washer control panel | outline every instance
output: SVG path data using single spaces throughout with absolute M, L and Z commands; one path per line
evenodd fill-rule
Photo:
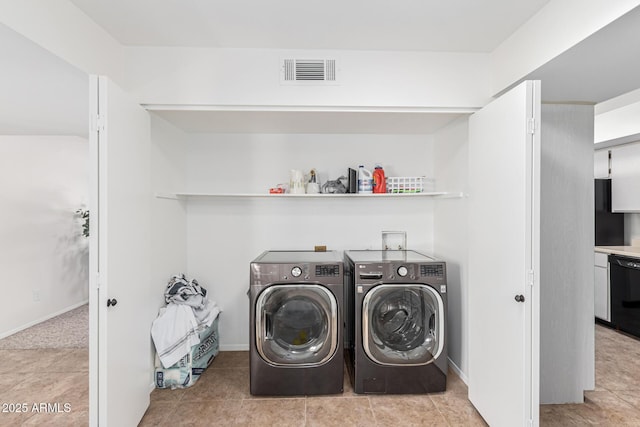
M 302 269 L 298 266 L 294 266 L 291 270 L 291 276 L 296 278 L 301 276 L 302 272 Z
M 445 263 L 441 262 L 425 263 L 412 263 L 390 262 L 388 263 L 358 263 L 355 268 L 357 277 L 360 281 L 372 282 L 383 281 L 399 281 L 408 282 L 415 281 L 419 282 L 422 281 L 434 284 L 446 284 Z

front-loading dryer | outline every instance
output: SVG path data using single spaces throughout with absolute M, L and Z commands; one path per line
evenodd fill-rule
M 345 252 L 345 300 L 347 316 L 346 351 L 347 367 L 355 393 L 387 393 L 392 394 L 441 392 L 445 390 L 448 365 L 446 339 L 446 264 L 415 251 L 404 250 L 400 251 L 354 250 Z
M 344 376 L 343 325 L 343 257 L 332 251 L 323 252 L 303 251 L 267 251 L 250 263 L 250 391 L 252 395 L 313 395 L 342 393 Z

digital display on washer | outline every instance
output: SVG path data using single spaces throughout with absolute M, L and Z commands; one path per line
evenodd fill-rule
M 315 275 L 318 277 L 335 277 L 340 275 L 340 269 L 339 265 L 316 265 L 315 270 Z
M 444 268 L 443 264 L 424 264 L 420 266 L 420 275 L 423 277 L 444 277 Z

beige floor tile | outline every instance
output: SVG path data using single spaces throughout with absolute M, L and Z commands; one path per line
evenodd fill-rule
M 192 387 L 186 389 L 182 401 L 201 400 L 211 400 L 228 399 L 235 400 L 249 398 L 249 368 L 231 368 L 229 369 L 208 369 Z
M 369 398 L 377 426 L 387 426 L 391 427 L 400 426 L 448 426 L 447 422 L 428 395 L 383 395 L 379 396 L 370 396 Z
M 173 414 L 179 406 L 179 402 L 151 402 L 148 408 L 138 426 L 141 427 L 155 427 L 172 426 L 175 424 L 171 424 Z
M 605 391 L 585 392 L 585 404 L 543 405 L 541 408 L 541 425 L 548 426 L 585 426 L 589 425 L 608 426 L 636 426 L 640 425 L 640 411 L 611 392 Z
M 0 360 L 2 360 L 2 364 L 0 364 L 0 374 L 9 373 L 23 373 L 46 372 L 53 361 L 53 359 L 47 356 L 47 350 L 0 350 Z
M 0 412 L 0 426 L 19 426 L 21 425 L 34 415 L 31 402 L 24 402 L 12 400 L 5 400 L 3 399 L 0 401 L 3 405 Z M 8 404 L 5 408 L 4 404 Z
M 285 399 L 248 399 L 242 401 L 241 409 L 237 415 L 234 425 L 239 426 L 276 426 L 281 427 L 305 426 L 305 398 L 287 398 Z
M 159 389 L 157 388 L 152 391 L 150 398 L 151 402 L 176 402 L 181 400 L 186 392 L 187 389 L 182 388 L 170 389 Z
M 209 367 L 209 369 L 217 369 L 240 368 L 249 368 L 249 351 L 226 351 L 224 352 L 220 352 L 215 358 Z
M 179 403 L 176 410 L 167 419 L 167 425 L 172 426 L 187 426 L 191 427 L 208 426 L 230 426 L 234 425 L 236 418 L 241 412 L 242 400 L 214 400 L 212 401 L 184 401 Z
M 602 425 L 636 426 L 640 425 L 640 409 L 623 400 L 612 392 L 608 391 L 594 391 L 585 393 L 585 403 L 577 408 L 580 414 L 585 414 L 585 418 L 592 423 L 599 423 Z
M 73 392 L 78 387 L 83 387 L 85 382 L 88 388 L 88 379 L 87 375 L 80 373 L 39 373 L 24 378 L 11 390 L 12 398 L 22 402 L 37 403 L 43 402 L 48 403 L 53 403 L 59 401 L 66 395 Z
M 47 369 L 50 372 L 86 372 L 88 376 L 89 368 L 89 354 L 88 349 L 54 349 L 46 351 L 51 352 L 50 357 L 53 359 Z
M 549 427 L 576 427 L 585 425 L 585 419 L 582 417 L 572 408 L 575 405 L 541 405 L 540 412 L 540 426 Z
M 81 411 L 72 411 L 68 413 L 62 412 L 45 413 L 47 412 L 38 413 L 31 417 L 24 423 L 21 425 L 26 426 L 36 426 L 59 427 L 83 427 L 89 425 L 89 414 L 88 409 Z
M 478 426 L 486 425 L 467 399 L 467 387 L 455 373 L 449 371 L 446 392 L 426 395 L 356 395 L 353 391 L 345 369 L 344 393 L 339 395 L 292 398 L 249 396 L 249 352 L 221 352 L 197 383 L 192 388 L 173 390 L 154 390 L 151 395 L 151 404 L 140 425 L 145 426 L 202 425 L 354 426 L 423 425 Z M 0 413 L 0 426 L 39 425 L 63 426 L 88 425 L 88 354 L 86 350 L 59 349 L 55 350 L 0 350 L 0 402 L 24 402 L 28 405 L 26 413 Z M 541 405 L 540 423 L 542 427 L 588 426 L 640 426 L 640 341 L 596 325 L 596 392 L 586 392 L 586 404 L 556 405 Z M 71 403 L 71 413 L 32 413 L 32 403 Z M 399 412 L 406 415 L 404 420 L 395 418 Z
M 375 420 L 370 402 L 369 397 L 307 397 L 306 420 L 306 426 L 312 427 L 317 426 L 338 426 L 342 427 L 353 426 L 371 426 L 375 425 Z
M 445 418 L 450 426 L 485 426 L 487 425 L 467 397 L 453 393 L 447 393 L 443 394 L 433 394 L 429 395 L 436 407 Z

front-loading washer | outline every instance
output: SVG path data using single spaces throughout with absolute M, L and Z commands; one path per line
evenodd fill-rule
M 342 256 L 335 252 L 293 251 L 266 251 L 250 263 L 250 391 L 252 395 L 313 395 L 342 393 L 344 374 L 343 328 L 343 276 L 344 266 Z
M 446 338 L 446 264 L 418 252 L 406 250 L 397 251 L 353 250 L 345 252 L 345 301 L 347 316 L 346 351 L 347 367 L 355 393 L 387 393 L 392 394 L 441 392 L 445 390 L 448 364 Z

